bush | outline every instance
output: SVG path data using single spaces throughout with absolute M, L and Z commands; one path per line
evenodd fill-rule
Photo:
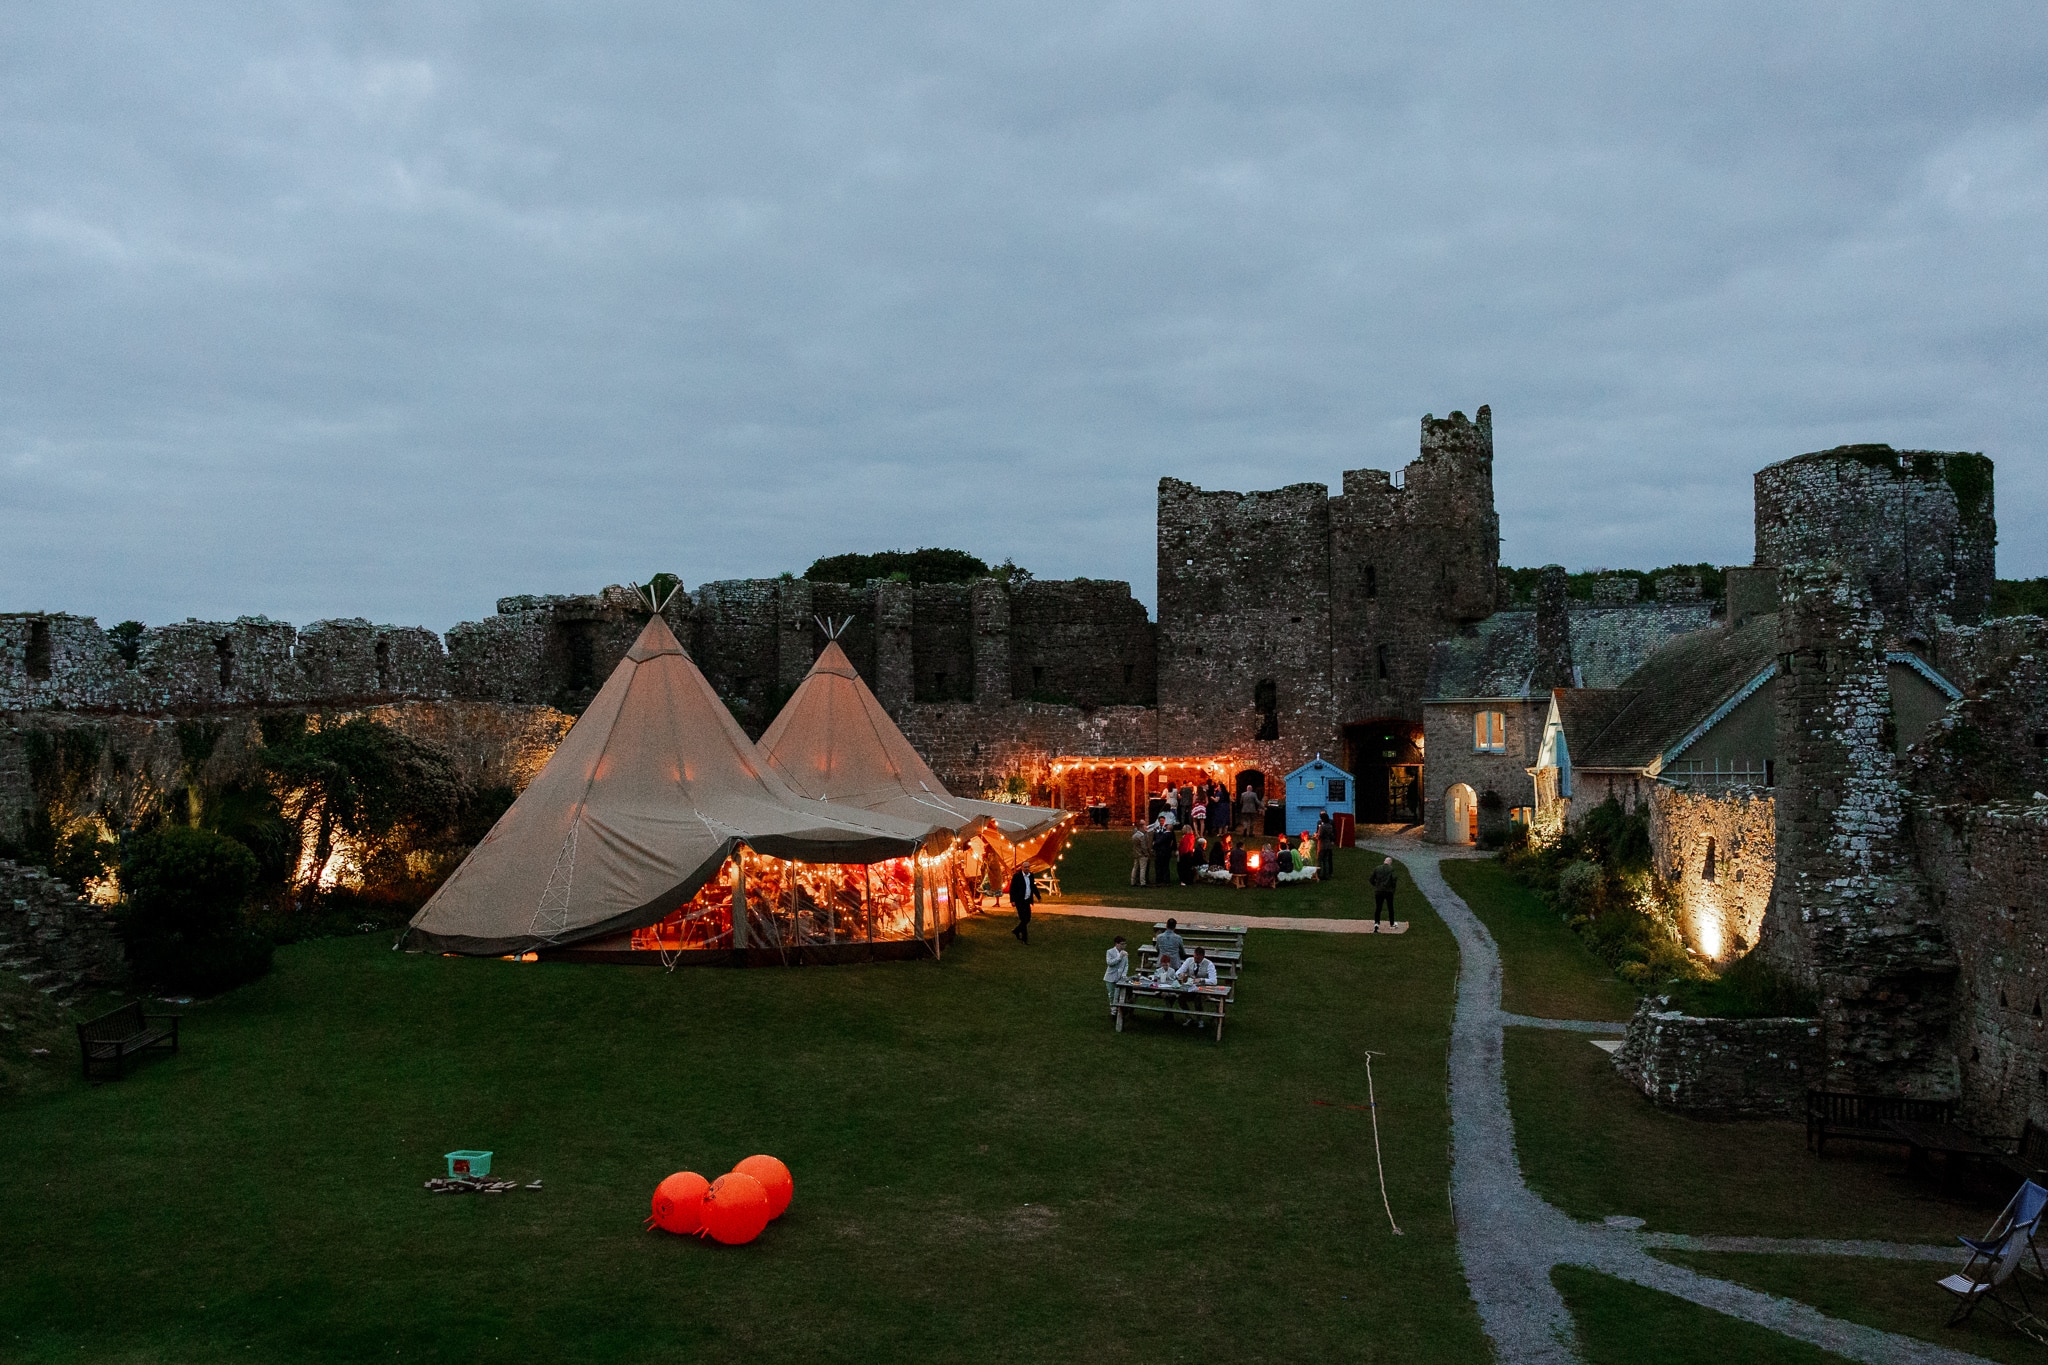
M 1818 1012 L 1819 1002 L 1815 993 L 1796 980 L 1783 975 L 1753 951 L 1736 960 L 1717 977 L 1682 981 L 1671 989 L 1672 1005 L 1689 1015 L 1717 1018 L 1807 1018 Z
M 1555 894 L 1560 908 L 1570 914 L 1591 915 L 1598 909 L 1604 878 L 1603 870 L 1595 863 L 1585 860 L 1575 860 L 1566 865 L 1558 876 Z
M 258 876 L 258 859 L 240 842 L 209 830 L 171 826 L 129 838 L 120 879 L 126 899 L 120 922 L 131 965 L 139 982 L 156 988 L 216 993 L 263 975 L 271 966 L 270 940 L 247 930 L 243 908 Z

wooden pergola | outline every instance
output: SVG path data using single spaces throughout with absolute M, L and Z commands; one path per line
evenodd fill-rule
M 1053 806 L 1075 812 L 1086 812 L 1090 807 L 1107 806 L 1112 825 L 1140 824 L 1148 817 L 1147 800 L 1169 784 L 1221 782 L 1236 796 L 1242 772 L 1259 770 L 1256 764 L 1229 753 L 1195 755 L 1056 756 L 1050 763 L 1050 789 Z

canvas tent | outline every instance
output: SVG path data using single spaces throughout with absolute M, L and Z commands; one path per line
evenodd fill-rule
M 805 678 L 765 732 L 758 747 L 768 763 L 800 794 L 845 807 L 915 822 L 938 819 L 964 840 L 981 835 L 1003 878 L 1020 862 L 1043 867 L 1056 861 L 1069 833 L 1071 817 L 1066 811 L 952 796 L 884 710 L 835 639 L 828 642 Z
M 542 771 L 412 921 L 413 939 L 426 950 L 495 955 L 594 944 L 625 950 L 679 947 L 780 950 L 807 942 L 900 937 L 936 938 L 954 903 L 951 819 L 934 811 L 920 819 L 813 800 L 797 793 L 765 762 L 659 615 L 653 617 Z

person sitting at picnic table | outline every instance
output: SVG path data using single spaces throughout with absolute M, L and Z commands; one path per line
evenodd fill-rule
M 1218 984 L 1215 964 L 1207 959 L 1205 947 L 1198 945 L 1193 950 L 1193 955 L 1182 963 L 1175 975 L 1176 984 L 1186 988 L 1213 987 Z M 1201 994 L 1191 991 L 1181 1002 L 1182 1008 L 1198 1014 L 1207 1012 L 1208 1002 Z M 1185 1026 L 1195 1023 L 1193 1019 L 1183 1016 L 1180 1021 Z
M 1155 936 L 1154 943 L 1161 966 L 1169 969 L 1178 967 L 1184 955 L 1183 941 L 1176 928 L 1178 920 L 1170 917 L 1166 922 L 1166 928 Z
M 1106 953 L 1106 969 L 1104 979 L 1112 1015 L 1114 1016 L 1119 990 L 1129 979 L 1129 959 L 1125 936 L 1117 935 Z

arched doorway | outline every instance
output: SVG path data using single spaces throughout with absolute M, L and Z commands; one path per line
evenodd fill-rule
M 1443 833 L 1445 842 L 1453 844 L 1471 844 L 1477 841 L 1477 796 L 1471 786 L 1461 783 L 1450 786 L 1445 795 L 1445 827 Z
M 1422 817 L 1422 769 L 1421 726 L 1397 717 L 1385 717 L 1344 726 L 1345 767 L 1356 779 L 1356 820 L 1359 825 L 1418 823 Z

